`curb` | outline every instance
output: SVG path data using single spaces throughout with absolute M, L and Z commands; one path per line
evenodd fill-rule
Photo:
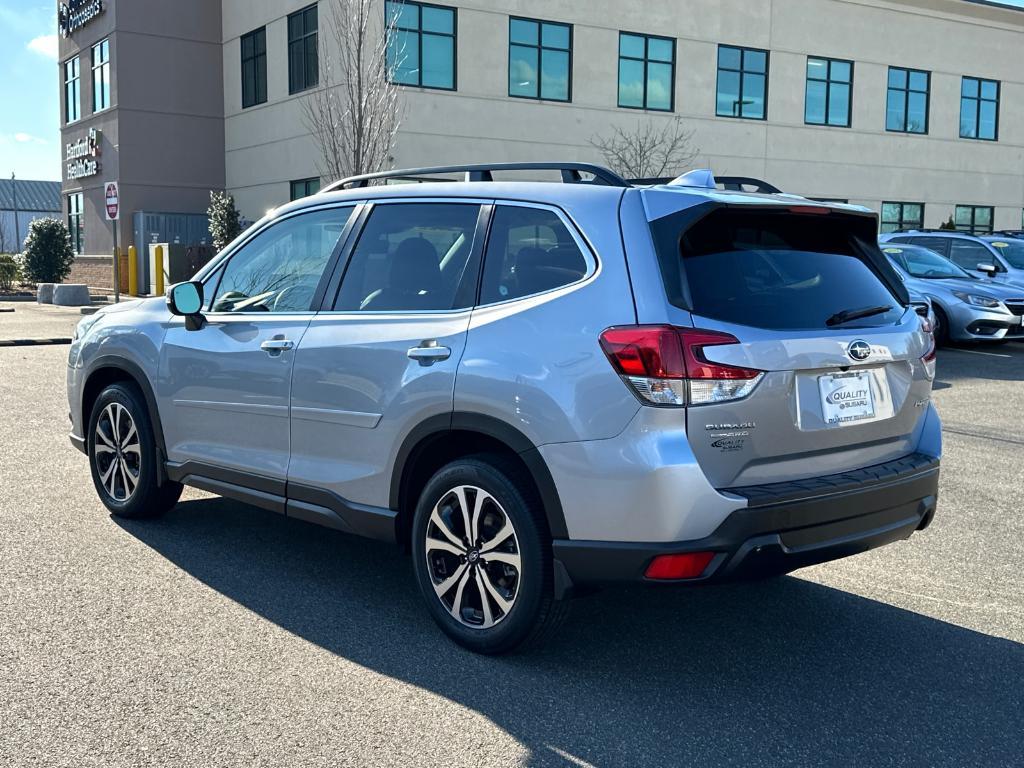
M 26 346 L 47 345 L 70 345 L 73 340 L 67 336 L 62 338 L 26 339 L 0 340 L 0 347 Z

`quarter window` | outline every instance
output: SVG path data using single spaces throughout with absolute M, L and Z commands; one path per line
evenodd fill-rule
M 674 72 L 675 40 L 671 38 L 625 33 L 620 33 L 619 42 L 618 107 L 637 108 L 671 112 L 674 108 Z
M 973 234 L 986 234 L 992 231 L 993 214 L 995 209 L 991 206 L 956 205 L 954 217 L 956 230 L 969 232 Z
M 928 124 L 930 89 L 930 72 L 903 68 L 889 67 L 886 118 L 886 131 L 924 134 L 928 133 Z
M 213 312 L 305 312 L 311 310 L 313 298 L 325 268 L 337 245 L 352 208 L 347 207 L 320 210 L 289 217 L 269 226 L 245 244 L 229 259 L 212 303 Z
M 399 84 L 451 90 L 456 88 L 456 11 L 451 8 L 414 2 L 397 2 L 390 0 L 385 4 L 389 31 L 387 45 L 387 65 L 393 81 Z
M 584 278 L 588 270 L 587 261 L 566 226 L 556 213 L 550 210 L 520 206 L 498 205 L 495 211 L 487 248 L 480 304 L 494 303 L 536 294 L 570 284 Z
M 319 176 L 305 179 L 290 181 L 290 200 L 292 201 L 316 194 L 320 189 L 321 184 Z
M 74 193 L 67 196 L 68 210 L 68 226 L 73 252 L 81 255 L 84 251 L 83 201 L 83 193 Z
M 845 127 L 851 126 L 851 116 L 853 63 L 845 60 L 807 57 L 807 76 L 805 102 L 805 124 Z
M 721 116 L 763 120 L 767 118 L 767 96 L 768 52 L 764 50 L 720 45 L 718 52 L 718 73 L 716 115 Z
M 571 25 L 517 18 L 509 18 L 509 95 L 516 97 L 563 101 L 570 101 L 572 30 Z
M 443 311 L 472 307 L 478 271 L 478 259 L 474 255 L 474 242 L 479 210 L 479 205 L 464 203 L 395 203 L 376 205 L 360 237 L 346 270 L 334 309 L 340 311 Z
M 93 99 L 93 112 L 98 112 L 111 107 L 111 98 L 110 87 L 111 83 L 110 72 L 110 63 L 109 40 L 104 40 L 92 47 L 92 77 Z
M 318 49 L 318 8 L 315 4 L 288 16 L 289 93 L 293 94 L 317 86 L 319 79 Z
M 881 233 L 886 233 L 923 228 L 924 203 L 898 202 L 882 202 L 880 229 Z
M 65 117 L 66 123 L 72 123 L 80 119 L 80 58 L 76 56 L 64 63 L 64 97 Z
M 246 108 L 267 102 L 267 67 L 266 44 L 266 28 L 262 27 L 241 37 L 242 108 Z
M 961 102 L 960 137 L 995 141 L 998 137 L 998 121 L 1000 86 L 999 81 L 967 77 L 962 77 Z

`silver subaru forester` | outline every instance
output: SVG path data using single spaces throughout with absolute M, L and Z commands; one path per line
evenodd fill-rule
M 941 433 L 931 394 L 936 359 L 931 328 L 911 307 L 903 284 L 876 245 L 876 217 L 861 207 L 817 203 L 789 195 L 719 191 L 709 172 L 693 172 L 666 184 L 638 188 L 597 165 L 543 163 L 415 169 L 348 179 L 273 211 L 167 296 L 119 304 L 82 320 L 69 353 L 68 379 L 73 443 L 89 456 L 96 492 L 113 515 L 138 518 L 165 513 L 187 484 L 308 522 L 408 547 L 427 610 L 453 640 L 477 652 L 501 653 L 539 638 L 557 624 L 572 593 L 613 582 L 697 584 L 783 573 L 906 538 L 929 524 L 936 508 Z M 554 173 L 563 183 L 494 180 L 495 171 Z M 388 178 L 419 180 L 458 173 L 465 181 L 370 185 Z

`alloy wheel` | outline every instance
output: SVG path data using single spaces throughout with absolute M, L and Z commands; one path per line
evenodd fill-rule
M 118 402 L 112 402 L 105 407 L 97 420 L 94 438 L 94 459 L 101 485 L 112 500 L 125 503 L 132 496 L 139 484 L 142 457 L 139 434 L 129 410 Z
M 432 510 L 426 529 L 425 557 L 434 592 L 446 610 L 463 625 L 475 629 L 487 629 L 499 623 L 511 612 L 518 594 L 522 569 L 519 543 L 513 523 L 500 504 L 490 493 L 476 486 L 461 485 L 443 494 Z

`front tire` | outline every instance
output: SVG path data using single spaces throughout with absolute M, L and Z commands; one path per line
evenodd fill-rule
M 414 573 L 431 616 L 450 638 L 467 649 L 484 654 L 501 654 L 542 639 L 563 619 L 568 604 L 554 599 L 551 548 L 541 502 L 522 471 L 514 464 L 498 456 L 481 456 L 457 460 L 440 469 L 426 486 L 417 504 L 412 531 Z
M 89 419 L 87 447 L 94 486 L 103 504 L 115 516 L 126 518 L 158 517 L 175 505 L 182 491 L 181 484 L 167 481 L 158 486 L 158 455 L 153 429 L 143 397 L 137 387 L 128 383 L 115 383 L 104 389 L 95 402 Z

